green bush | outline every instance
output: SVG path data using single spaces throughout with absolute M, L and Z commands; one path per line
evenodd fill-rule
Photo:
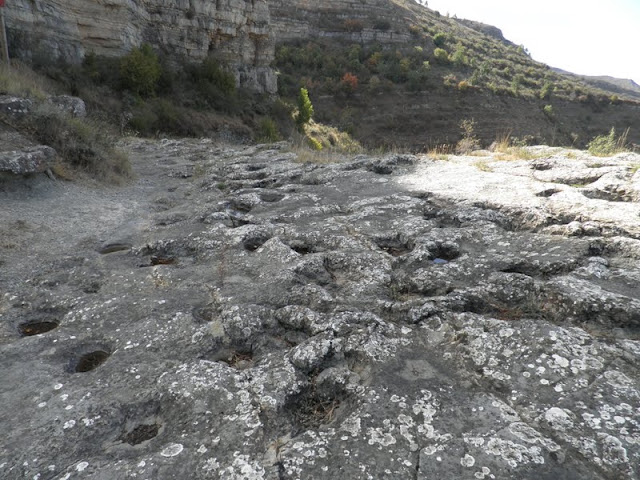
M 447 39 L 447 35 L 445 33 L 439 32 L 433 38 L 434 43 L 437 47 L 441 47 L 445 44 Z
M 450 61 L 449 55 L 447 51 L 441 48 L 436 48 L 434 51 L 434 57 L 437 62 L 443 64 L 448 64 Z
M 120 60 L 120 79 L 122 88 L 127 89 L 141 96 L 154 96 L 162 71 L 158 57 L 149 44 L 144 44 L 139 48 L 134 48 Z
M 451 57 L 451 61 L 458 67 L 462 67 L 468 64 L 468 58 L 466 54 L 466 49 L 460 42 L 457 46 L 455 51 Z
M 379 19 L 374 22 L 373 27 L 374 29 L 383 31 L 387 31 L 391 28 L 391 24 L 388 20 L 384 19 Z
M 547 117 L 552 118 L 554 117 L 554 111 L 552 105 L 545 105 L 543 108 L 543 112 Z
M 541 89 L 540 94 L 540 99 L 546 100 L 545 99 L 550 99 L 552 92 L 553 94 L 554 87 L 552 83 L 550 82 L 546 82 Z
M 608 135 L 603 135 L 597 136 L 588 143 L 587 147 L 589 152 L 593 155 L 602 157 L 611 156 L 615 154 L 626 150 L 626 141 L 628 133 L 628 128 L 624 134 L 619 137 L 616 137 L 615 128 L 612 127 Z
M 298 109 L 298 113 L 296 119 L 296 123 L 300 131 L 304 131 L 304 126 L 310 121 L 314 113 L 314 109 L 309 98 L 307 88 L 301 88 L 299 92 L 297 103 Z
M 317 151 L 321 151 L 323 148 L 322 143 L 315 138 L 308 135 L 307 140 L 308 144 L 311 149 Z
M 461 121 L 459 125 L 462 132 L 462 138 L 456 145 L 455 150 L 457 154 L 463 155 L 479 149 L 481 147 L 480 143 L 475 134 L 476 121 L 472 119 L 465 119 Z
M 258 127 L 257 138 L 258 142 L 265 143 L 272 143 L 281 140 L 281 137 L 276 123 L 273 119 L 269 117 L 264 117 L 260 122 Z

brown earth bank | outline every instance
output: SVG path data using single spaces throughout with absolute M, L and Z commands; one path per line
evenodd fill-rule
M 619 134 L 629 128 L 628 141 L 640 144 L 640 104 L 630 102 L 613 105 L 607 102 L 588 101 L 582 102 L 557 99 L 542 101 L 494 95 L 490 93 L 474 91 L 460 92 L 452 88 L 414 93 L 400 92 L 382 93 L 373 95 L 357 94 L 347 97 L 343 95 L 338 96 L 322 95 L 312 98 L 318 118 L 328 123 L 335 123 L 348 130 L 367 147 L 399 147 L 419 151 L 445 144 L 454 144 L 461 139 L 463 134 L 459 124 L 464 120 L 476 121 L 475 132 L 485 147 L 498 139 L 508 136 L 526 140 L 529 144 L 572 145 L 583 148 L 594 136 L 606 134 L 613 126 Z M 542 110 L 548 104 L 554 109 L 551 117 Z

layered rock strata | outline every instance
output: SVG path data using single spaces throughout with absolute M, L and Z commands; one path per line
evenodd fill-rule
M 71 62 L 78 62 L 89 52 L 112 56 L 122 55 L 145 41 L 172 56 L 179 56 L 197 62 L 212 54 L 223 60 L 235 74 L 239 85 L 271 93 L 276 91 L 275 73 L 268 67 L 273 57 L 273 40 L 269 30 L 269 10 L 265 0 L 219 0 L 214 2 L 201 0 L 159 0 L 153 1 L 131 0 L 76 0 L 72 1 L 14 0 L 5 8 L 12 56 L 36 56 L 59 57 Z

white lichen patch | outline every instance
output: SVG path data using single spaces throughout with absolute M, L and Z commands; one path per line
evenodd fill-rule
M 184 447 L 182 444 L 177 443 L 173 443 L 168 445 L 159 453 L 164 457 L 173 457 L 178 455 L 183 451 Z

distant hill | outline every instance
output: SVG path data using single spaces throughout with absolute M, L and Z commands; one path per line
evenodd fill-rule
M 584 146 L 595 136 L 608 132 L 613 126 L 621 132 L 630 126 L 629 141 L 640 142 L 640 91 L 634 91 L 637 86 L 600 79 L 596 81 L 558 72 L 531 58 L 525 48 L 507 40 L 498 28 L 475 21 L 446 16 L 410 0 L 325 0 L 321 2 L 294 0 L 268 0 L 276 48 L 274 65 L 278 73 L 278 91 L 283 98 L 293 102 L 300 87 L 306 87 L 316 108 L 317 119 L 347 131 L 367 146 L 400 146 L 421 149 L 457 142 L 461 137 L 461 121 L 475 120 L 475 133 L 485 145 L 507 134 L 526 142 Z
M 622 79 L 610 76 L 589 76 L 576 74 L 557 68 L 553 68 L 554 71 L 561 74 L 580 79 L 587 84 L 603 90 L 609 91 L 628 98 L 636 100 L 640 100 L 640 85 L 630 79 Z

